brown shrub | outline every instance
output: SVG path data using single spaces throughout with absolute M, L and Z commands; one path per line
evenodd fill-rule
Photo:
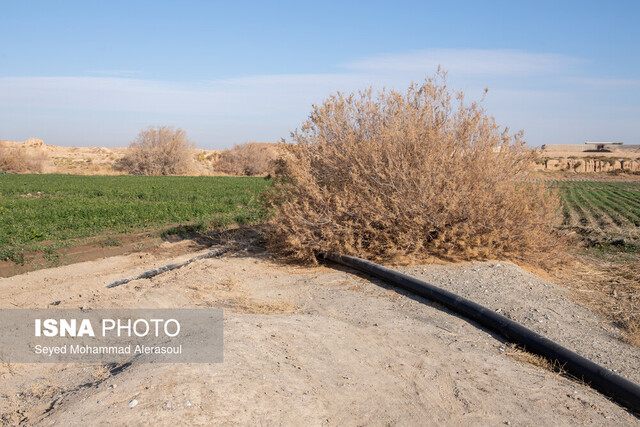
M 270 247 L 291 259 L 315 262 L 315 253 L 328 251 L 382 260 L 399 257 L 417 259 L 432 255 L 468 259 L 494 257 L 531 258 L 551 255 L 558 246 L 552 225 L 557 218 L 557 195 L 544 192 L 541 186 L 522 182 L 533 153 L 525 147 L 520 133 L 509 135 L 506 128 L 503 132 L 477 103 L 465 105 L 462 93 L 457 93 L 457 102 L 452 102 L 452 94 L 446 86 L 446 73 L 440 72 L 420 85 L 412 84 L 405 95 L 394 91 L 384 91 L 374 97 L 371 90 L 349 95 L 334 94 L 320 106 L 314 106 L 310 119 L 291 135 L 296 144 L 288 144 L 288 155 L 283 159 L 281 173 L 267 199 L 267 204 L 278 212 L 271 222 Z
M 25 152 L 21 149 L 17 148 L 9 148 L 0 143 L 0 171 L 15 173 L 38 173 L 42 172 L 45 159 L 47 154 L 39 152 L 30 154 Z
M 264 175 L 273 173 L 273 162 L 277 155 L 277 151 L 273 147 L 274 144 L 260 143 L 247 143 L 239 145 L 235 145 L 233 149 L 223 151 L 213 160 L 213 170 L 233 175 L 253 176 L 260 175 Z
M 151 127 L 140 132 L 135 140 L 131 143 L 125 156 L 117 162 L 116 168 L 137 175 L 180 175 L 189 173 L 193 168 L 194 159 L 191 150 L 196 146 L 187 137 L 185 131 L 179 128 L 175 130 L 171 127 L 164 126 L 160 127 Z

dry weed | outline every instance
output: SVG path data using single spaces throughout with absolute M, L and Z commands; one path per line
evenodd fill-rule
M 604 274 L 600 275 L 597 287 L 601 292 L 608 296 L 615 303 L 602 306 L 598 309 L 604 312 L 621 327 L 625 332 L 623 339 L 633 345 L 640 346 L 640 261 L 633 262 L 614 262 L 606 264 L 602 269 Z
M 587 305 L 608 318 L 623 330 L 622 339 L 633 345 L 640 346 L 640 261 L 628 261 L 616 259 L 605 261 L 592 258 L 577 259 L 566 271 L 558 271 L 559 277 L 576 291 L 573 295 L 579 301 Z
M 406 94 L 386 90 L 374 97 L 371 89 L 351 95 L 335 94 L 319 106 L 314 106 L 311 116 L 292 136 L 296 144 L 286 144 L 288 153 L 280 162 L 279 177 L 267 199 L 267 205 L 278 212 L 271 222 L 270 247 L 292 260 L 315 262 L 316 253 L 328 251 L 380 260 L 399 258 L 422 259 L 430 255 L 461 259 L 500 257 L 531 260 L 552 259 L 560 247 L 553 226 L 558 214 L 558 198 L 538 184 L 523 182 L 534 154 L 525 147 L 521 132 L 510 136 L 508 129 L 502 130 L 478 103 L 465 104 L 462 93 L 453 94 L 446 85 L 446 73 L 440 72 L 420 85 L 412 84 Z
M 25 153 L 20 149 L 13 149 L 5 147 L 1 142 L 0 145 L 0 171 L 15 173 L 38 173 L 42 172 L 44 163 L 47 157 L 46 154 L 41 152 L 32 154 Z
M 553 363 L 547 359 L 543 357 L 536 354 L 531 353 L 520 348 L 516 344 L 508 343 L 508 351 L 504 353 L 513 359 L 523 363 L 527 363 L 532 365 L 537 366 L 550 371 L 553 371 L 557 368 L 559 368 L 557 361 Z
M 238 281 L 232 278 L 227 278 L 219 282 L 220 286 L 221 286 L 227 290 L 232 290 L 236 289 L 240 286 L 239 285 Z
M 54 384 L 54 380 L 50 378 L 44 378 L 39 381 L 33 382 L 24 393 L 25 396 L 37 399 L 42 400 L 51 398 L 60 393 L 61 387 Z
M 634 318 L 630 318 L 622 322 L 621 326 L 625 329 L 624 341 L 632 345 L 640 347 L 640 316 L 636 315 Z
M 213 159 L 213 167 L 215 171 L 232 175 L 251 176 L 273 174 L 275 166 L 274 161 L 277 157 L 277 150 L 274 150 L 271 144 L 248 143 L 240 145 L 236 145 L 233 149 L 223 151 Z
M 96 368 L 92 371 L 92 375 L 95 381 L 99 383 L 107 379 L 111 376 L 111 371 L 108 367 L 108 366 L 103 365 L 99 365 L 95 367 Z
M 116 163 L 116 168 L 125 171 L 130 174 L 141 175 L 181 175 L 186 174 L 193 169 L 194 159 L 191 151 L 195 146 L 187 137 L 185 131 L 179 128 L 175 130 L 171 127 L 164 126 L 160 127 L 151 127 L 140 132 L 137 137 L 130 145 L 126 155 Z
M 297 307 L 293 302 L 286 300 L 282 300 L 271 302 L 261 302 L 242 296 L 233 299 L 230 305 L 233 310 L 240 313 L 273 315 L 274 314 L 287 314 L 296 313 Z
M 515 360 L 542 368 L 552 372 L 556 372 L 560 375 L 568 376 L 569 375 L 564 368 L 564 365 L 557 360 L 552 361 L 542 356 L 530 352 L 513 343 L 507 343 L 508 350 L 505 354 Z

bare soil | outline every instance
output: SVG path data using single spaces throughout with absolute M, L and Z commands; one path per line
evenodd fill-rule
M 105 234 L 87 238 L 66 241 L 66 246 L 55 249 L 54 255 L 48 259 L 40 252 L 24 252 L 26 261 L 22 264 L 16 263 L 10 260 L 0 260 L 0 277 L 9 277 L 46 268 L 55 267 L 121 255 L 125 255 L 143 251 L 158 256 L 174 256 L 193 252 L 209 246 L 215 241 L 203 234 L 197 239 L 191 240 L 188 236 L 172 235 L 164 235 L 160 236 L 158 231 L 127 234 Z M 46 241 L 42 244 L 50 243 Z
M 223 364 L 136 364 L 120 367 L 80 364 L 0 364 L 0 415 L 3 424 L 52 425 L 147 425 L 463 425 L 639 425 L 638 418 L 580 382 L 531 363 L 500 338 L 434 304 L 337 266 L 306 268 L 278 263 L 256 243 L 233 255 L 199 261 L 148 280 L 139 280 L 110 290 L 104 287 L 109 283 L 172 262 L 178 262 L 194 256 L 185 252 L 185 242 L 163 244 L 165 252 L 144 252 L 101 259 L 0 279 L 0 308 L 86 307 L 97 308 L 138 307 L 153 308 L 222 307 L 225 311 Z M 464 264 L 399 267 L 406 272 L 469 297 L 528 326 L 635 381 L 640 381 L 640 349 L 621 342 L 619 329 L 568 298 L 566 290 L 506 262 L 477 262 Z M 128 407 L 133 398 L 139 405 Z

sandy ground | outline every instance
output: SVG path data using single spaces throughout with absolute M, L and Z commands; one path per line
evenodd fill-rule
M 0 279 L 0 307 L 45 308 L 56 302 L 60 308 L 90 307 L 95 308 L 135 307 L 154 308 L 216 307 L 225 309 L 223 364 L 135 364 L 111 370 L 102 366 L 82 364 L 0 364 L 0 415 L 4 424 L 49 425 L 143 425 L 437 425 L 640 425 L 639 418 L 579 382 L 523 361 L 521 355 L 498 337 L 437 306 L 349 270 L 331 266 L 306 268 L 277 264 L 257 245 L 243 251 L 216 259 L 203 260 L 147 280 L 140 280 L 108 290 L 105 284 L 193 256 L 144 253 L 118 256 Z M 637 382 L 640 381 L 640 350 L 619 341 L 619 331 L 586 309 L 568 300 L 565 290 L 509 263 L 488 262 L 457 265 L 409 267 L 407 272 L 470 297 L 517 320 Z M 165 244 L 180 253 L 186 243 Z M 139 405 L 128 407 L 133 398 Z

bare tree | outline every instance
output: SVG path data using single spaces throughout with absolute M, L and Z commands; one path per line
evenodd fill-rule
M 187 138 L 186 132 L 180 128 L 176 129 L 166 126 L 150 127 L 140 132 L 135 140 L 131 142 L 128 153 L 117 163 L 119 168 L 131 174 L 142 175 L 180 175 L 188 173 L 193 167 L 193 157 L 191 151 L 196 145 Z

